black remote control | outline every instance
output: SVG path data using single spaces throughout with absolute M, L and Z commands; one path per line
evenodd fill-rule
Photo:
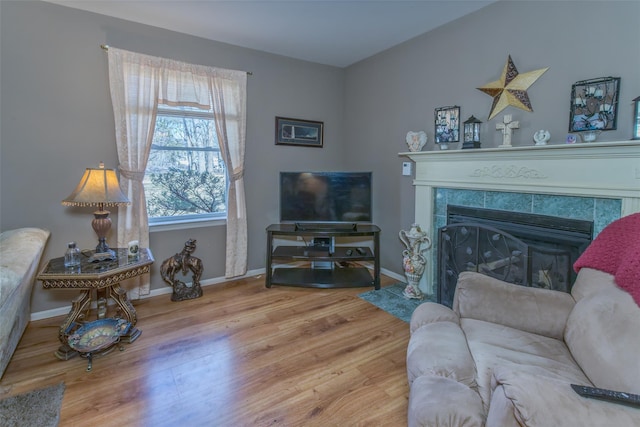
M 606 389 L 597 388 L 586 386 L 571 384 L 571 387 L 580 395 L 584 397 L 593 398 L 632 406 L 636 407 L 640 407 L 640 395 Z
M 351 249 L 347 249 L 346 251 L 346 255 L 349 256 L 351 256 L 353 254 L 353 250 Z
M 363 249 L 359 247 L 357 247 L 356 250 L 359 254 L 364 256 L 366 253 L 367 252 Z

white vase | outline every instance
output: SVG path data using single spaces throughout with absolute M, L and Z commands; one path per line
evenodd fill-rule
M 410 231 L 400 230 L 399 235 L 400 240 L 402 241 L 408 251 L 415 253 L 421 253 L 429 249 L 431 245 L 431 242 L 427 235 L 427 233 L 422 230 L 419 224 L 415 223 L 411 225 Z M 421 246 L 426 243 L 426 248 Z
M 407 279 L 407 285 L 403 291 L 403 295 L 408 298 L 422 299 L 423 295 L 419 288 L 419 283 L 426 266 L 426 259 L 421 253 L 413 253 L 406 249 L 403 253 L 403 265 L 405 276 Z
M 413 223 L 409 231 L 401 230 L 398 234 L 406 249 L 403 252 L 403 268 L 407 282 L 403 295 L 408 298 L 418 299 L 422 299 L 423 295 L 419 288 L 419 283 L 421 278 L 424 273 L 427 260 L 422 254 L 431 247 L 431 242 L 426 232 L 422 231 L 419 224 Z

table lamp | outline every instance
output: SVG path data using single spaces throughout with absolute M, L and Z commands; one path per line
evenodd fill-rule
M 121 191 L 116 173 L 114 169 L 104 169 L 104 162 L 100 162 L 99 168 L 87 168 L 79 183 L 73 192 L 61 203 L 66 206 L 97 206 L 98 210 L 94 212 L 94 218 L 92 222 L 92 227 L 98 236 L 99 242 L 96 248 L 96 253 L 88 260 L 91 262 L 116 259 L 116 253 L 107 246 L 106 237 L 111 227 L 111 220 L 109 217 L 110 212 L 104 207 L 127 205 L 131 203 Z

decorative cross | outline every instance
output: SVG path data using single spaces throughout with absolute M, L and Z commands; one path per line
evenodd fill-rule
M 508 148 L 512 147 L 511 143 L 512 133 L 513 129 L 519 128 L 519 121 L 512 121 L 512 115 L 505 115 L 503 119 L 503 123 L 496 124 L 496 130 L 501 130 L 503 135 L 503 143 L 500 147 L 504 148 Z

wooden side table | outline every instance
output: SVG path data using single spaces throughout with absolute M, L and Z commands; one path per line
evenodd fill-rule
M 60 360 L 67 360 L 79 354 L 67 345 L 66 332 L 73 323 L 83 323 L 89 321 L 92 297 L 95 290 L 96 295 L 97 319 L 106 318 L 109 308 L 108 299 L 115 301 L 115 314 L 110 317 L 127 319 L 132 325 L 129 332 L 122 340 L 130 343 L 136 340 L 142 332 L 135 327 L 137 320 L 136 311 L 127 297 L 125 290 L 120 287 L 119 282 L 150 272 L 150 266 L 154 261 L 151 251 L 147 248 L 140 248 L 138 257 L 134 258 L 128 256 L 128 248 L 115 249 L 118 259 L 93 263 L 87 262 L 94 251 L 84 251 L 79 269 L 72 270 L 64 268 L 64 257 L 50 259 L 36 278 L 42 282 L 45 289 L 77 289 L 81 291 L 80 295 L 73 300 L 71 309 L 59 330 L 59 338 L 62 344 L 55 354 Z

